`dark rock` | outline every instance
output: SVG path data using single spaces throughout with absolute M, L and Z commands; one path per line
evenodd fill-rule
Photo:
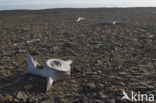
M 38 51 L 42 54 L 47 54 L 48 53 L 48 49 L 46 48 L 40 48 Z
M 32 84 L 28 84 L 24 86 L 24 89 L 28 89 L 26 90 L 31 89 L 33 88 L 33 85 Z
M 4 69 L 5 67 L 4 66 L 0 66 L 0 69 Z
M 96 88 L 96 85 L 93 83 L 88 83 L 87 86 L 92 89 Z
M 99 96 L 103 99 L 106 99 L 108 97 L 105 95 L 103 94 L 105 93 L 99 92 Z
M 97 88 L 102 89 L 104 88 L 104 84 L 98 83 L 97 86 Z

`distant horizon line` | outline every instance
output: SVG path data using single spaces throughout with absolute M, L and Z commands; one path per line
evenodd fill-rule
M 40 10 L 45 10 L 58 9 L 97 9 L 95 8 L 99 9 L 97 8 L 101 9 L 110 8 L 111 9 L 120 8 L 118 9 L 122 8 L 120 9 L 125 8 L 125 9 L 128 8 L 156 8 L 156 6 L 138 6 L 134 7 L 136 6 L 132 7 L 131 6 L 127 7 L 121 7 L 123 6 L 119 7 L 118 6 L 116 7 L 63 7 L 49 8 L 44 8 L 38 9 L 40 8 L 33 9 L 29 8 L 31 9 L 19 9 L 21 8 L 17 9 L 3 9 L 1 10 L 0 8 L 0 11 L 13 11 L 20 10 L 18 11 L 23 10 L 29 10 L 27 11 L 32 10 L 37 10 L 35 11 Z

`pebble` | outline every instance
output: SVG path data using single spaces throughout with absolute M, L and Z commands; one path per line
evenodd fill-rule
M 14 102 L 18 102 L 21 101 L 15 98 L 14 101 Z
M 25 100 L 27 100 L 25 99 L 29 97 L 24 93 L 20 91 L 21 92 L 18 92 L 16 96 L 18 98 L 16 99 L 21 99 Z
M 70 82 L 72 83 L 76 83 L 76 80 L 71 80 Z
M 104 84 L 100 83 L 98 83 L 97 86 L 97 88 L 102 89 L 104 88 Z
M 103 103 L 103 101 L 101 100 L 96 100 L 93 102 L 98 103 Z
M 48 49 L 46 48 L 40 48 L 38 51 L 43 54 L 47 54 L 48 53 Z
M 115 99 L 111 99 L 110 101 L 109 99 L 109 103 L 116 103 Z
M 55 46 L 57 47 L 53 47 L 53 51 L 56 52 L 59 50 L 59 47 Z
M 14 54 L 17 53 L 25 53 L 27 51 L 23 49 L 17 49 Z
M 96 88 L 96 85 L 93 83 L 88 83 L 87 86 L 92 89 Z
M 125 72 L 120 72 L 119 74 L 124 75 L 128 74 Z
M 4 67 L 2 66 L 0 66 L 0 69 L 4 69 Z
M 99 73 L 95 72 L 88 72 L 88 74 L 93 75 L 97 75 Z
M 105 93 L 100 92 L 99 91 L 99 96 L 104 99 L 108 97 L 104 94 Z
M 33 85 L 31 84 L 27 84 L 29 85 L 25 85 L 24 88 L 25 89 L 29 89 L 33 88 Z
M 123 86 L 125 86 L 125 83 L 121 81 L 120 84 Z

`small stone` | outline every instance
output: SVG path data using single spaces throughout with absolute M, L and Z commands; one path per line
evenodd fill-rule
M 102 64 L 102 61 L 101 60 L 97 60 L 98 64 Z
M 101 92 L 99 92 L 100 97 L 104 99 L 105 98 L 106 98 L 108 97 Z
M 65 42 L 63 45 L 63 47 L 76 47 L 78 45 L 76 43 L 72 42 Z
M 101 71 L 100 70 L 96 71 L 100 74 L 101 74 Z
M 96 103 L 103 103 L 103 101 L 101 100 L 95 100 Z
M 59 50 L 59 47 L 53 47 L 53 51 L 55 52 Z
M 76 83 L 76 80 L 71 80 L 72 83 Z
M 77 57 L 81 56 L 81 54 L 75 53 L 72 54 Z
M 111 103 L 116 103 L 115 99 L 112 99 L 108 101 Z
M 16 97 L 19 99 L 23 98 L 23 94 L 20 92 L 18 92 Z
M 21 92 L 18 92 L 16 96 L 18 100 L 19 99 L 26 99 L 28 96 L 25 94 Z
M 25 85 L 24 88 L 25 89 L 29 89 L 33 88 L 33 85 L 31 84 L 27 84 L 29 85 Z
M 0 66 L 0 69 L 4 69 L 4 67 L 2 66 Z
M 147 88 L 153 89 L 155 87 L 151 85 L 147 85 L 146 84 Z
M 115 79 L 113 78 L 117 78 L 113 75 L 110 75 L 110 78 Z
M 97 87 L 96 86 L 94 83 L 93 83 L 88 83 L 87 86 L 92 89 Z
M 140 89 L 147 89 L 147 87 L 145 86 L 138 86 L 135 88 Z
M 128 73 L 125 72 L 121 72 L 118 74 L 124 75 Z
M 103 89 L 104 87 L 104 85 L 100 83 L 98 83 L 97 86 L 99 89 Z
M 7 95 L 1 98 L 5 101 L 12 101 L 13 100 L 13 96 L 9 95 Z
M 94 97 L 98 95 L 95 93 L 92 94 Z
M 97 75 L 97 72 L 89 72 L 89 74 L 93 75 Z
M 19 49 L 20 54 L 21 53 L 25 53 L 27 51 L 23 49 Z
M 91 49 L 98 49 L 100 47 L 97 45 L 93 45 L 92 44 Z
M 47 54 L 48 53 L 48 49 L 44 48 L 40 48 L 38 51 L 43 54 Z
M 125 83 L 121 81 L 120 84 L 123 86 L 125 86 Z
M 155 36 L 153 35 L 149 35 L 148 38 L 153 38 Z
M 146 82 L 140 82 L 140 85 L 145 86 L 146 86 Z
M 19 100 L 18 99 L 14 99 L 14 102 L 19 102 Z
M 31 103 L 34 101 L 33 98 L 28 98 L 27 97 L 26 102 Z
M 123 80 L 124 78 L 117 76 L 118 77 L 114 77 L 119 80 Z

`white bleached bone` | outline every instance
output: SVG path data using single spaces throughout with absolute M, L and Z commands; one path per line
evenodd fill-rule
M 50 90 L 50 86 L 52 85 L 54 81 L 60 80 L 64 80 L 68 78 L 66 77 L 69 77 L 71 72 L 71 68 L 70 65 L 72 62 L 72 60 L 68 60 L 66 61 L 58 59 L 51 59 L 47 60 L 46 64 L 45 65 L 41 65 L 30 56 L 32 55 L 27 54 L 26 57 L 27 64 L 28 66 L 26 70 L 20 75 L 22 75 L 30 73 L 30 74 L 34 74 L 47 78 L 47 84 L 46 89 L 47 91 Z M 39 67 L 42 67 L 42 69 L 39 69 Z
M 85 21 L 86 19 L 82 17 L 80 17 L 75 21 L 77 22 L 81 21 Z

